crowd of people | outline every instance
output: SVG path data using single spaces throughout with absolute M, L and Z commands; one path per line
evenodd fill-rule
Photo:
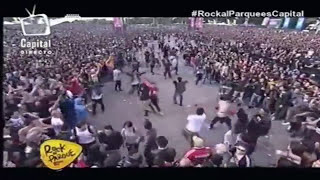
M 280 156 L 276 167 L 320 167 L 320 101 L 319 78 L 320 38 L 314 34 L 248 27 L 234 27 L 216 26 L 197 31 L 187 31 L 183 29 L 140 30 L 118 33 L 106 29 L 105 25 L 68 23 L 55 26 L 50 36 L 41 39 L 52 39 L 51 55 L 29 55 L 21 54 L 19 44 L 23 33 L 16 27 L 4 27 L 4 107 L 5 123 L 9 133 L 5 137 L 5 151 L 9 152 L 5 167 L 43 167 L 39 152 L 40 144 L 49 139 L 60 139 L 79 143 L 83 148 L 83 153 L 69 166 L 78 168 L 87 167 L 254 167 L 250 156 L 254 151 L 259 138 L 268 135 L 273 121 L 283 121 L 283 125 L 288 126 L 288 135 L 292 139 L 286 151 L 278 150 L 274 153 Z M 219 102 L 216 108 L 216 117 L 211 121 L 210 129 L 214 130 L 217 122 L 226 123 L 229 130 L 224 136 L 224 141 L 211 147 L 207 146 L 204 139 L 199 133 L 207 117 L 204 108 L 197 107 L 196 112 L 187 117 L 187 124 L 183 131 L 183 135 L 190 144 L 190 148 L 183 157 L 176 157 L 176 149 L 167 145 L 170 140 L 163 136 L 158 136 L 156 128 L 148 118 L 150 113 L 157 113 L 164 115 L 159 107 L 158 86 L 142 76 L 147 73 L 155 75 L 154 68 L 163 69 L 163 77 L 172 79 L 175 88 L 173 103 L 183 105 L 183 95 L 189 82 L 179 75 L 179 67 L 183 66 L 178 59 L 182 54 L 186 68 L 193 68 L 196 80 L 195 85 L 208 82 L 220 86 Z M 103 91 L 104 80 L 112 75 L 116 91 L 122 91 L 122 81 L 124 74 L 131 78 L 129 94 L 137 94 L 143 104 L 144 122 L 144 130 L 140 130 L 130 121 L 125 122 L 121 131 L 113 129 L 112 125 L 107 125 L 102 129 L 98 129 L 87 122 L 88 116 L 97 114 L 97 104 L 104 112 Z M 250 119 L 246 110 L 246 106 L 259 112 Z M 141 65 L 150 68 L 150 72 L 141 72 Z M 172 71 L 179 77 L 175 81 L 171 76 Z M 236 115 L 236 122 L 232 124 L 231 115 Z M 236 103 L 236 111 L 230 107 Z M 32 37 L 22 37 L 32 41 Z M 143 154 L 138 150 L 143 146 Z

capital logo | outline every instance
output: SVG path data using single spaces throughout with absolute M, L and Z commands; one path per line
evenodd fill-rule
M 20 19 L 22 29 L 24 36 L 43 36 L 48 35 L 51 33 L 50 29 L 50 25 L 48 17 L 44 14 L 35 14 L 35 11 L 36 5 L 34 5 L 32 13 L 29 12 L 27 8 L 26 10 L 29 15 L 29 17 L 24 18 Z

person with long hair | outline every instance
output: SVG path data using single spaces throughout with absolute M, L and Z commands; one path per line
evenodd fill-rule
M 126 147 L 128 151 L 138 151 L 139 145 L 139 144 L 143 139 L 143 137 L 136 128 L 131 121 L 126 121 L 123 126 L 123 129 L 121 130 L 121 134 L 123 138 L 124 142 L 124 144 Z

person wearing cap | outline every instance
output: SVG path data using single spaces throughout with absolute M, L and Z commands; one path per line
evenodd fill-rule
M 209 147 L 205 147 L 204 144 L 204 140 L 201 138 L 197 136 L 193 136 L 192 139 L 194 147 L 192 147 L 192 149 L 188 151 L 180 161 L 179 166 L 182 167 L 187 167 L 191 166 L 196 167 L 201 167 L 202 165 L 203 164 L 211 158 L 213 154 L 212 149 Z
M 193 144 L 192 136 L 199 136 L 199 133 L 206 118 L 206 115 L 204 110 L 202 107 L 198 107 L 196 111 L 196 114 L 192 114 L 187 117 L 188 122 L 184 130 L 183 131 L 183 135 L 190 144 L 191 147 L 195 146 Z
M 247 147 L 245 143 L 239 142 L 233 148 L 229 150 L 229 156 L 224 163 L 224 167 L 252 167 L 252 163 L 251 159 L 247 154 Z

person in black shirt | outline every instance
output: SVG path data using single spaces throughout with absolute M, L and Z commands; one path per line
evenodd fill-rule
M 152 75 L 156 74 L 154 72 L 154 68 L 156 64 L 156 60 L 153 54 L 151 57 L 150 67 L 150 71 L 152 74 Z
M 291 93 L 289 92 L 287 87 L 283 86 L 284 87 L 280 87 L 280 90 L 279 97 L 276 101 L 275 108 L 274 120 L 284 120 L 286 116 L 287 112 L 288 109 L 291 103 Z
M 234 80 L 233 87 L 234 91 L 233 96 L 234 100 L 236 100 L 239 102 L 237 103 L 242 103 L 242 99 L 244 94 L 244 91 L 246 80 L 244 76 L 242 76 L 241 79 L 238 78 Z
M 121 155 L 119 150 L 121 146 L 123 143 L 123 139 L 120 132 L 113 130 L 113 127 L 110 125 L 106 125 L 103 132 L 98 132 L 98 137 L 99 141 L 102 145 L 101 144 L 102 151 L 105 155 L 104 165 L 107 167 L 116 167 L 118 163 L 121 159 Z
M 173 81 L 173 82 L 175 86 L 175 92 L 173 98 L 174 104 L 177 104 L 177 98 L 179 95 L 180 101 L 179 105 L 182 106 L 183 100 L 183 94 L 186 90 L 186 83 L 188 83 L 188 81 L 182 81 L 182 79 L 183 78 L 179 77 L 178 76 L 177 81 Z
M 120 132 L 113 130 L 113 127 L 110 125 L 106 125 L 103 132 L 99 132 L 98 135 L 99 141 L 101 144 L 105 144 L 105 151 L 115 150 L 119 150 L 121 146 L 123 143 L 123 139 L 120 133 Z
M 271 127 L 271 120 L 267 114 L 263 109 L 260 109 L 259 113 L 253 116 L 247 127 L 247 134 L 250 141 L 249 141 L 252 146 L 252 149 L 251 147 L 249 151 L 248 149 L 248 154 L 251 154 L 254 150 L 257 143 L 258 138 L 262 136 L 266 136 L 268 134 Z
M 316 124 L 316 127 L 311 129 L 308 128 L 305 132 L 304 135 L 302 142 L 305 144 L 309 144 L 310 146 L 311 151 L 314 151 L 318 159 L 320 158 L 320 122 L 319 120 Z M 315 121 L 317 121 L 316 119 Z
M 137 71 L 139 74 L 140 62 L 135 59 L 137 58 L 133 58 L 132 67 L 132 72 L 133 72 Z
M 145 55 L 145 59 L 146 67 L 148 67 L 150 62 L 150 53 L 151 52 L 147 51 L 143 54 Z
M 165 59 L 163 61 L 164 71 L 165 69 L 164 74 L 165 79 L 167 78 L 167 74 L 171 80 L 172 77 L 171 74 L 171 65 L 172 65 L 169 60 Z
M 152 151 L 157 149 L 156 139 L 157 137 L 157 133 L 156 129 L 152 127 L 152 123 L 148 120 L 146 120 L 144 124 L 144 128 L 146 129 L 145 142 L 146 140 L 145 145 L 144 154 L 146 162 L 150 168 L 153 164 L 153 160 Z
M 232 133 L 237 134 L 239 134 L 245 132 L 247 130 L 248 122 L 249 124 L 248 116 L 245 111 L 241 106 L 241 104 L 238 104 L 239 109 L 237 113 L 237 120 L 234 126 L 234 132 Z
M 203 80 L 203 85 L 205 83 L 206 79 L 208 79 L 210 84 L 212 84 L 212 77 L 211 79 L 212 75 L 211 77 L 212 72 L 212 68 L 210 64 L 211 63 L 207 63 L 205 66 L 205 76 Z
M 251 98 L 249 105 L 250 108 L 255 107 L 257 107 L 261 101 L 263 97 L 265 90 L 264 86 L 263 85 L 264 80 L 262 79 L 261 78 L 260 82 L 255 83 L 254 86 L 254 92 Z
M 168 147 L 167 148 L 168 142 L 168 140 L 164 136 L 160 136 L 156 138 L 156 141 L 158 148 L 157 152 L 154 155 L 154 160 L 153 162 L 154 166 L 159 167 L 169 166 L 173 165 L 173 164 L 175 160 L 176 153 L 175 149 Z

